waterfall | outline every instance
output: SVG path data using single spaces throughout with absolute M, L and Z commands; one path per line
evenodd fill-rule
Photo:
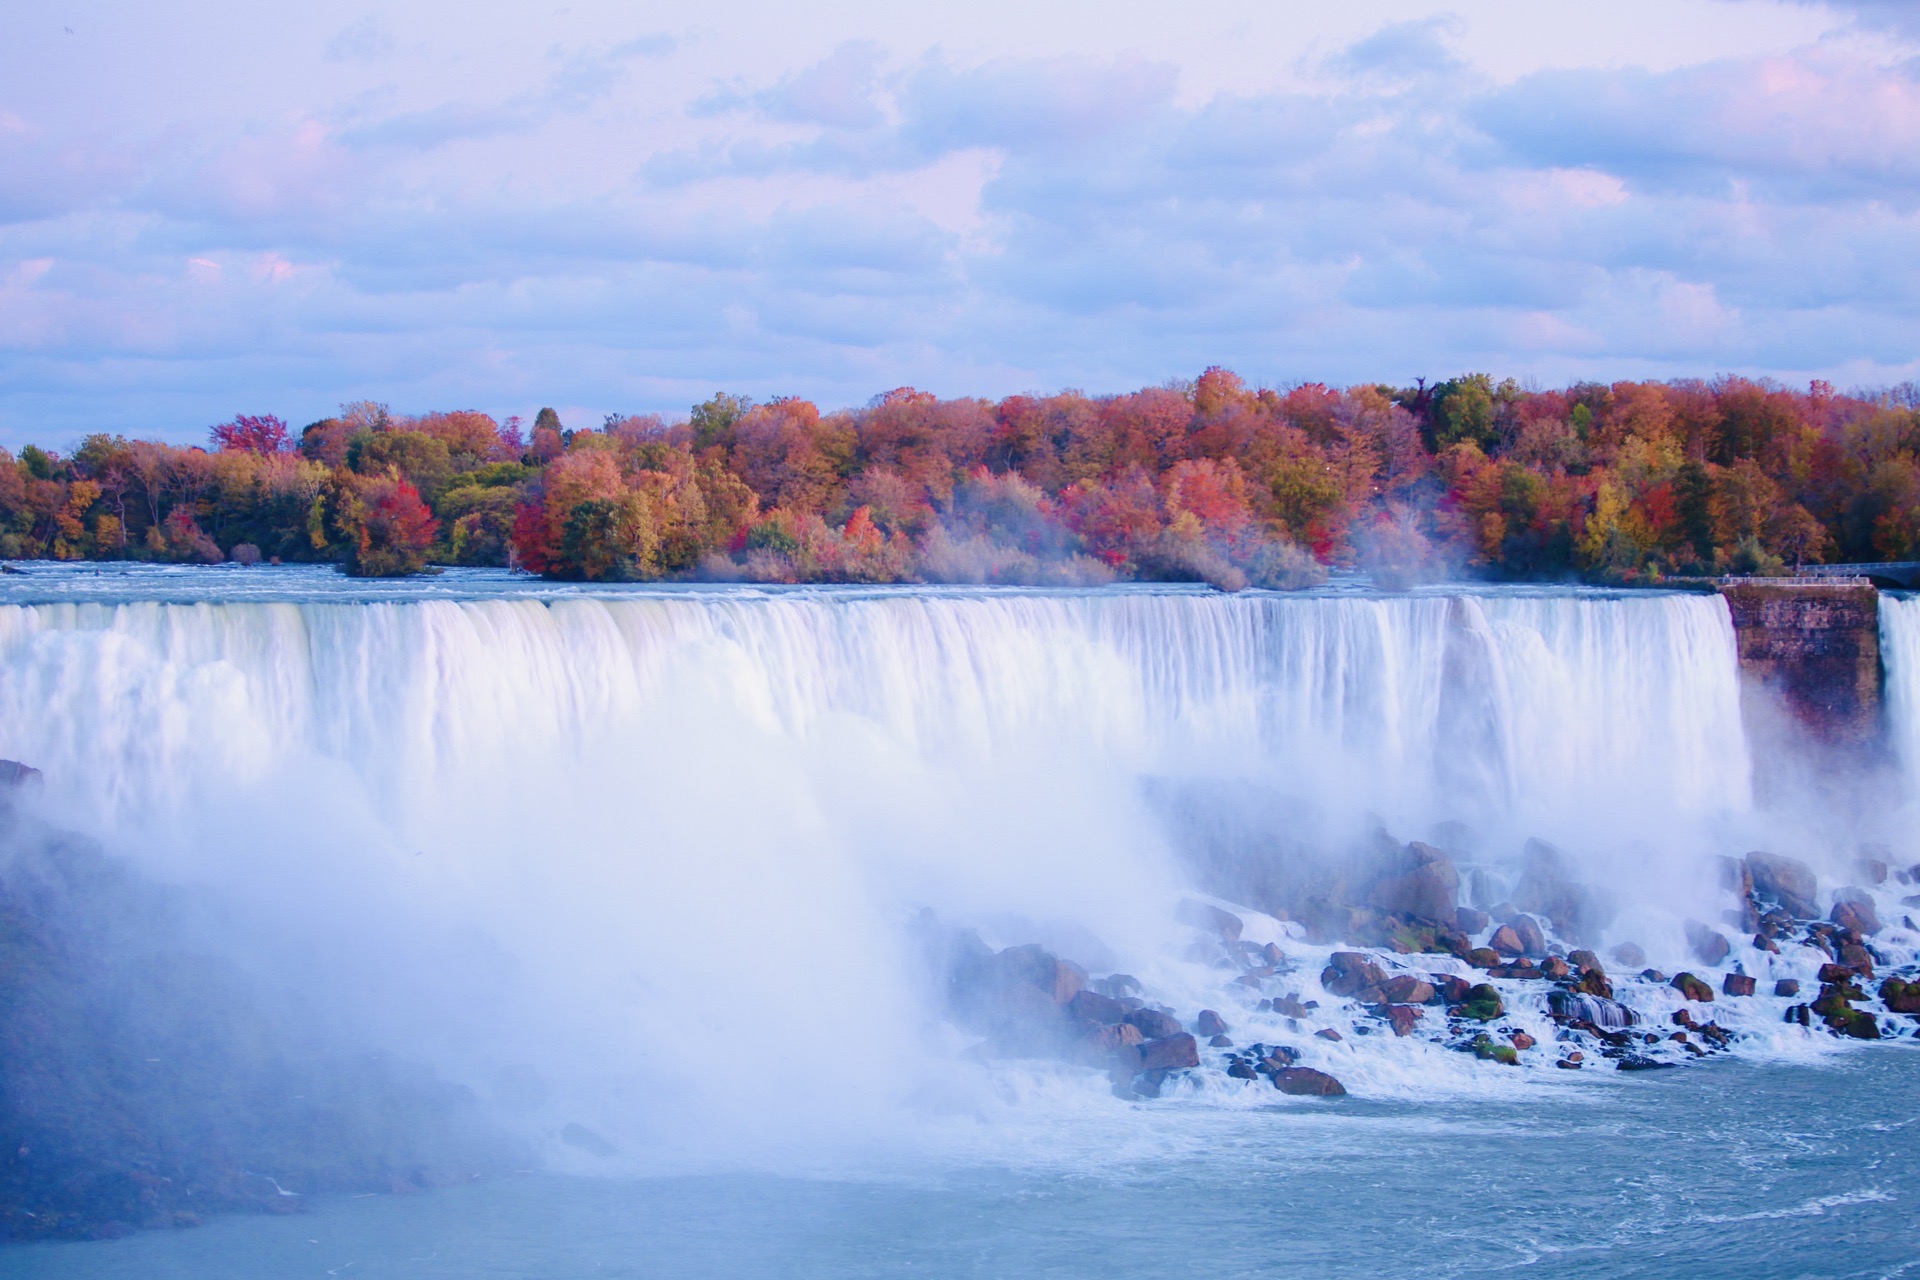
M 1037 938 L 1113 964 L 1149 969 L 1190 872 L 1156 789 L 1243 787 L 1284 796 L 1341 832 L 1379 822 L 1405 840 L 1456 818 L 1510 852 L 1528 835 L 1655 858 L 1750 802 L 1731 625 L 1721 599 L 1694 595 L 1227 596 L 1181 592 L 802 591 L 361 602 L 68 603 L 0 606 L 0 752 L 46 772 L 44 807 L 170 881 L 219 889 L 232 937 L 270 941 L 286 982 L 324 985 L 386 1039 L 493 1068 L 644 1065 L 645 1088 L 702 1115 L 700 1099 L 752 1097 L 773 1065 L 822 1125 L 861 1113 L 868 1093 L 906 1087 L 931 1035 L 902 924 L 922 905 L 1012 942 Z M 740 1123 L 769 1124 L 768 1115 L 733 1105 Z M 604 1078 L 581 1096 L 618 1096 Z
M 1905 773 L 1910 794 L 1920 794 L 1920 596 L 1881 594 L 1879 602 L 1880 636 L 1886 695 L 1886 720 L 1891 745 Z

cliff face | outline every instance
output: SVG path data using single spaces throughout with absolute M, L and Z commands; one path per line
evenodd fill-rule
M 1861 583 L 1751 582 L 1721 588 L 1732 612 L 1742 676 L 1778 695 L 1790 714 L 1822 744 L 1843 748 L 1872 748 L 1881 734 L 1881 669 L 1877 588 Z

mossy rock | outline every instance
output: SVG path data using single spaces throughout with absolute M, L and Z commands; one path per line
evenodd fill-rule
M 1499 1043 L 1484 1032 L 1475 1036 L 1470 1048 L 1476 1057 L 1482 1060 L 1494 1061 L 1509 1066 L 1518 1066 L 1518 1052 L 1513 1046 Z
M 1693 1002 L 1706 1003 L 1714 1001 L 1714 994 L 1711 986 L 1703 980 L 1688 972 L 1681 972 L 1673 978 L 1670 985 L 1686 999 Z
M 1504 1015 L 1504 1007 L 1497 989 L 1490 984 L 1482 983 L 1469 988 L 1465 999 L 1458 1007 L 1456 1011 L 1461 1017 L 1483 1022 L 1491 1021 Z

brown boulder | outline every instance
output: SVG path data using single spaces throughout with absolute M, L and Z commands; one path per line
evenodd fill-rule
M 1172 1014 L 1160 1009 L 1143 1008 L 1127 1013 L 1125 1022 L 1135 1027 L 1149 1040 L 1168 1039 L 1184 1033 L 1180 1023 Z
M 1182 922 L 1221 938 L 1226 943 L 1236 943 L 1241 939 L 1244 923 L 1240 917 L 1216 906 L 1191 899 L 1183 899 L 1176 908 L 1176 917 Z
M 1856 888 L 1844 888 L 1836 892 L 1836 899 L 1830 914 L 1832 922 L 1844 929 L 1850 929 L 1864 936 L 1878 933 L 1883 927 L 1872 902 L 1865 892 Z
M 1346 1091 L 1339 1081 L 1328 1074 L 1311 1068 L 1297 1067 L 1286 1067 L 1273 1072 L 1271 1077 L 1275 1088 L 1285 1094 L 1305 1096 L 1344 1096 Z
M 1888 978 L 1881 985 L 1879 995 L 1890 1012 L 1920 1016 L 1920 981 L 1906 981 L 1896 978 Z
M 1522 954 L 1532 957 L 1541 957 L 1547 955 L 1547 947 L 1545 935 L 1538 921 L 1531 915 L 1520 913 L 1511 918 L 1508 923 L 1518 935 Z
M 1793 979 L 1780 979 L 1775 982 L 1774 993 L 1775 997 L 1790 997 L 1797 996 L 1800 991 L 1800 983 Z
M 1316 1037 L 1336 1042 L 1343 1040 L 1343 1036 L 1336 1029 L 1328 1027 L 1329 1028 L 1321 1028 L 1313 1033 Z
M 1386 1001 L 1395 1004 L 1424 1004 L 1432 1002 L 1436 997 L 1435 988 L 1430 984 L 1410 974 L 1395 975 L 1380 986 Z
M 1346 951 L 1332 953 L 1328 966 L 1322 973 L 1322 984 L 1331 994 L 1352 997 L 1370 988 L 1377 988 L 1387 980 L 1387 974 L 1379 965 L 1362 953 Z
M 1464 958 L 1473 967 L 1489 970 L 1500 966 L 1502 962 L 1500 954 L 1491 947 L 1473 948 Z
M 1183 1032 L 1148 1040 L 1138 1047 L 1140 1071 L 1172 1070 L 1197 1067 L 1199 1063 L 1198 1047 L 1194 1036 Z
M 1751 878 L 1754 892 L 1758 898 L 1776 903 L 1795 918 L 1804 919 L 1817 918 L 1818 879 L 1807 864 L 1798 860 L 1762 852 L 1748 853 L 1745 860 Z
M 1079 1021 L 1097 1026 L 1117 1024 L 1124 1021 L 1128 1011 L 1127 1007 L 1118 1000 L 1090 990 L 1076 992 L 1067 1005 L 1068 1012 Z
M 1493 932 L 1488 942 L 1488 948 L 1503 955 L 1523 955 L 1525 950 L 1519 932 L 1511 924 L 1503 924 Z
M 1532 1048 L 1537 1042 L 1533 1037 L 1524 1032 L 1515 1032 L 1510 1039 L 1512 1046 L 1517 1050 L 1523 1051 Z
M 1228 1032 L 1228 1027 L 1218 1012 L 1210 1009 L 1204 1009 L 1197 1015 L 1196 1026 L 1198 1034 L 1210 1037 L 1224 1035 Z
M 1143 1043 L 1145 1038 L 1137 1028 L 1127 1024 L 1100 1026 L 1089 1031 L 1083 1042 L 1088 1057 L 1098 1060 L 1121 1054 L 1125 1060 L 1130 1060 L 1130 1056 L 1123 1053 Z
M 1558 957 L 1549 957 L 1540 964 L 1540 973 L 1548 979 L 1559 980 L 1569 977 L 1572 972 L 1572 968 L 1565 960 Z
M 1820 965 L 1817 975 L 1818 979 L 1822 984 L 1833 985 L 1845 985 L 1860 975 L 1852 966 L 1840 963 L 1830 963 Z
M 1422 1010 L 1418 1005 L 1392 1004 L 1379 1006 L 1379 1011 L 1389 1024 L 1395 1036 L 1401 1037 L 1410 1036 L 1422 1019 Z
M 1730 973 L 1723 978 L 1722 994 L 1735 997 L 1749 997 L 1755 995 L 1756 979 L 1750 976 Z
M 1611 953 L 1613 958 L 1625 968 L 1634 969 L 1643 966 L 1646 961 L 1645 953 L 1637 944 L 1626 942 L 1615 947 Z
M 1294 993 L 1273 999 L 1272 1008 L 1274 1012 L 1296 1019 L 1308 1017 L 1311 1011 Z
M 1671 981 L 1671 986 L 1682 994 L 1686 1000 L 1704 1003 L 1711 1002 L 1715 999 L 1711 987 L 1705 982 L 1690 973 L 1683 972 L 1676 975 Z
M 1407 845 L 1401 863 L 1403 870 L 1376 881 L 1367 892 L 1366 904 L 1393 915 L 1443 923 L 1452 923 L 1458 906 L 1459 875 L 1450 857 L 1435 847 L 1419 842 Z
M 1708 926 L 1697 921 L 1689 920 L 1685 922 L 1685 931 L 1689 945 L 1695 955 L 1704 964 L 1715 967 L 1721 965 L 1730 953 L 1731 945 L 1726 937 Z
M 1485 912 L 1472 908 L 1463 906 L 1456 909 L 1454 925 L 1457 930 L 1466 934 L 1475 934 L 1486 928 L 1490 922 L 1490 918 Z

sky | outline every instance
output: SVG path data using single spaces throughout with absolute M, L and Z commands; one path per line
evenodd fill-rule
M 235 413 L 277 413 L 298 427 L 349 400 L 524 415 L 551 404 L 572 427 L 615 413 L 679 413 L 718 390 L 846 407 L 907 384 L 945 396 L 1133 389 L 1227 365 L 1255 384 L 1395 382 L 1482 370 L 1532 383 L 1744 374 L 1872 387 L 1920 377 L 1920 4 L 1901 0 L 1352 0 L 1341 6 L 1280 0 L 1041 0 L 907 5 L 867 0 L 402 4 L 49 0 L 0 12 L 0 445 L 67 445 L 94 430 L 192 442 Z

